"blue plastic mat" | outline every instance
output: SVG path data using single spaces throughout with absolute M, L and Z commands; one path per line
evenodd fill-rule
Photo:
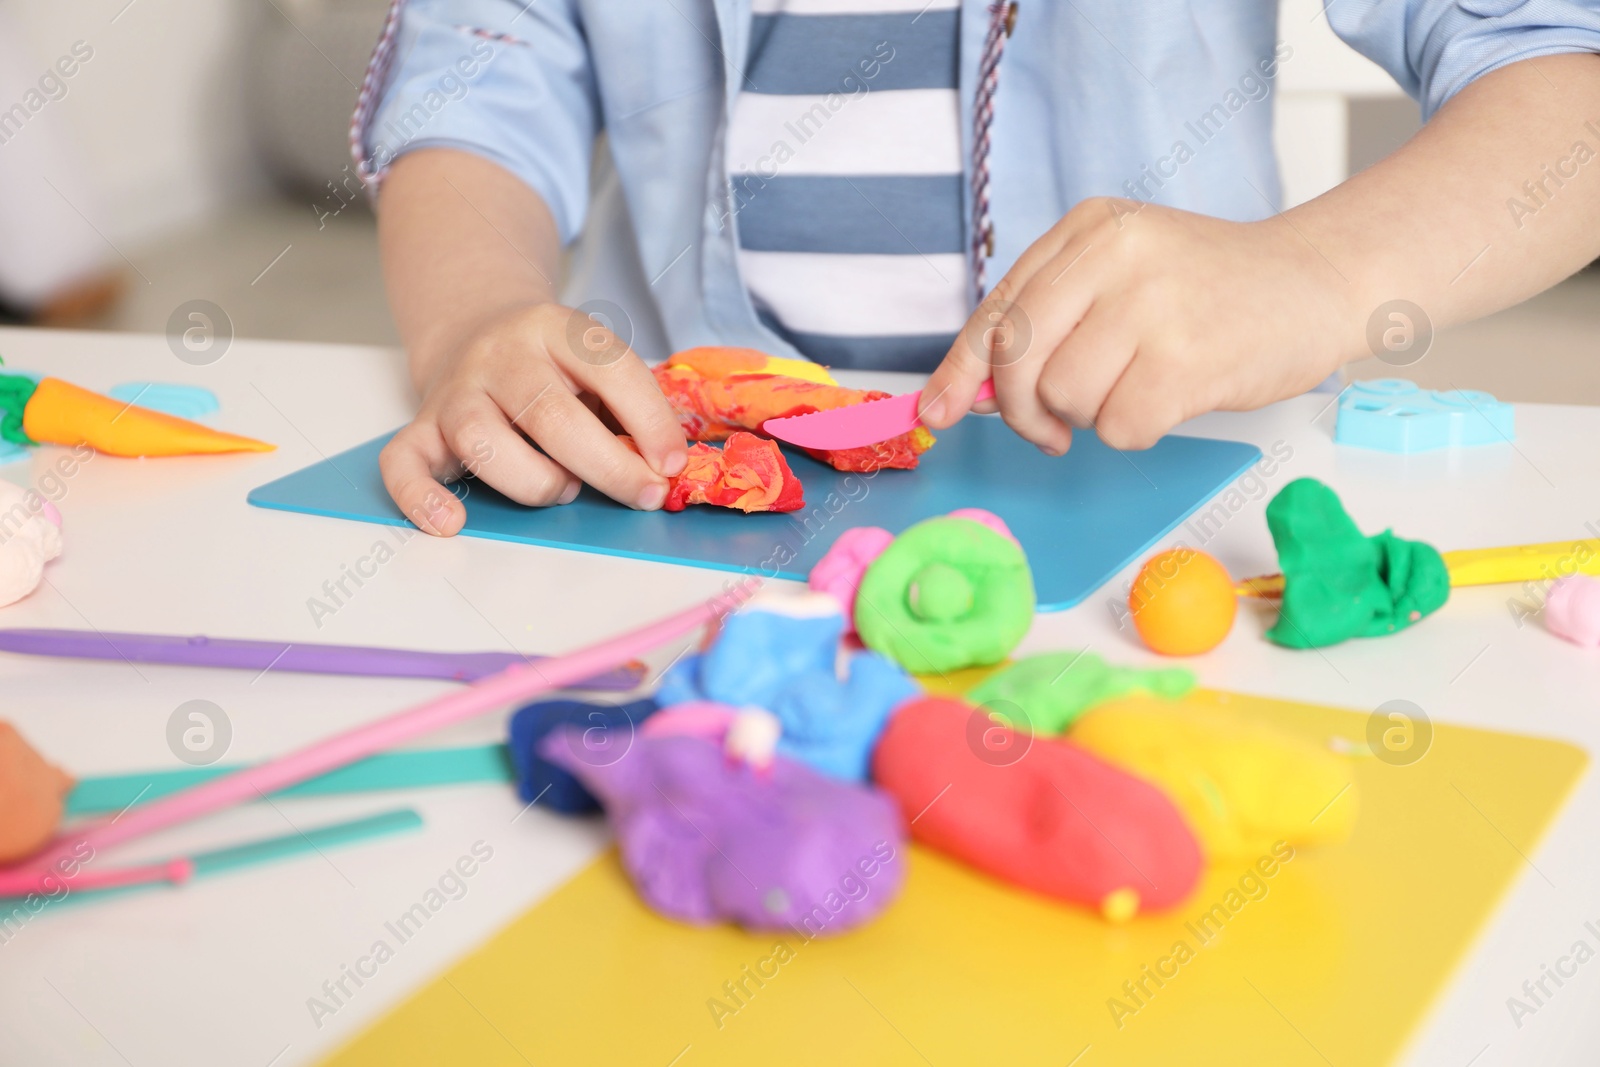
M 1063 610 L 1079 603 L 1254 464 L 1262 455 L 1252 444 L 1169 435 L 1148 451 L 1124 453 L 1108 448 L 1092 434 L 1079 432 L 1066 457 L 1048 458 L 994 417 L 973 416 L 944 431 L 917 471 L 884 471 L 874 475 L 841 473 L 790 450 L 785 453 L 804 486 L 807 508 L 784 516 L 696 506 L 680 513 L 634 512 L 586 488 L 571 505 L 534 510 L 514 503 L 478 482 L 465 486 L 466 535 L 801 580 L 841 530 L 872 524 L 897 532 L 920 520 L 963 507 L 983 507 L 1003 517 L 1023 545 L 1033 568 L 1041 611 Z M 383 487 L 376 460 L 387 435 L 252 490 L 247 500 L 256 506 L 392 525 L 407 524 Z

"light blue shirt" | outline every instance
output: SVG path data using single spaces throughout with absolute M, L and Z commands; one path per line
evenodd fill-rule
M 566 243 L 582 235 L 566 299 L 588 302 L 648 359 L 699 344 L 744 345 L 791 357 L 798 353 L 761 322 L 740 277 L 724 143 L 727 121 L 742 85 L 752 19 L 747 0 L 414 0 L 402 7 L 393 56 L 373 116 L 360 136 L 361 154 L 379 172 L 404 150 L 444 145 L 480 154 L 514 172 L 545 200 Z M 1271 98 L 1276 75 L 1296 59 L 1276 38 L 1277 0 L 1023 0 L 1000 69 L 991 151 L 994 251 L 987 274 L 993 280 L 1078 201 L 1097 195 L 1123 195 L 1242 222 L 1271 215 L 1281 195 L 1271 136 Z M 1522 59 L 1566 52 L 1600 52 L 1600 13 L 1593 0 L 1330 0 L 1325 15 L 1339 36 L 1388 71 L 1429 116 L 1463 87 L 1489 71 Z M 987 3 L 967 1 L 961 6 L 959 82 L 965 162 L 975 76 L 988 18 Z M 602 130 L 608 151 L 593 151 Z

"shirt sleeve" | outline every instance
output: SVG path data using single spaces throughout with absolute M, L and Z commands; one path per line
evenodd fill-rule
M 1465 86 L 1485 74 L 1516 61 L 1559 53 L 1600 52 L 1600 11 L 1592 0 L 1323 0 L 1330 26 L 1343 40 L 1388 71 L 1408 94 L 1419 101 L 1426 119 Z
M 373 192 L 393 161 L 409 151 L 427 147 L 450 147 L 478 154 L 512 171 L 541 197 L 553 215 L 563 243 L 571 242 L 582 228 L 587 205 L 590 163 L 600 115 L 588 48 L 573 0 L 396 0 L 365 77 L 352 127 L 352 148 L 361 177 Z

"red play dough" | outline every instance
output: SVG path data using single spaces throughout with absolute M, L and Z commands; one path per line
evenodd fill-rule
M 1195 887 L 1203 864 L 1198 842 L 1173 803 L 1158 789 L 1063 740 L 1019 734 L 996 723 L 984 712 L 958 699 L 928 697 L 903 705 L 891 719 L 872 759 L 874 781 L 898 800 L 914 838 L 1010 883 L 1125 917 L 1131 903 L 1141 910 L 1165 909 L 1182 901 Z

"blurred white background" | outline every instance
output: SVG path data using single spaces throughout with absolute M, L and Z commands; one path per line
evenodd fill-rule
M 94 328 L 160 332 L 179 303 L 201 297 L 225 308 L 238 336 L 392 344 L 395 340 L 381 291 L 373 220 L 346 166 L 346 127 L 367 58 L 388 6 L 385 0 L 82 0 L 67 4 L 0 0 L 0 196 L 38 172 L 51 172 L 56 196 L 23 223 L 50 236 L 22 279 L 0 278 L 0 298 L 11 315 Z M 1282 0 L 1279 34 L 1294 47 L 1295 62 L 1284 64 L 1276 96 L 1279 148 L 1288 205 L 1314 196 L 1397 146 L 1417 128 L 1417 109 L 1383 72 L 1332 36 L 1317 0 Z M 1600 402 L 1600 277 L 1590 272 L 1521 307 L 1440 335 L 1428 357 L 1407 372 L 1426 385 L 1483 388 L 1509 399 Z M 49 77 L 44 105 L 34 112 L 13 109 Z M 1381 376 L 1389 370 L 1376 362 L 1352 368 L 1358 376 Z

